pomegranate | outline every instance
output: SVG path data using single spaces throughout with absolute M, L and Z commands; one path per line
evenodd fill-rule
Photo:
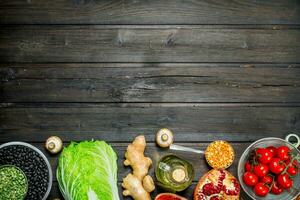
M 220 169 L 222 170 L 213 169 L 205 174 L 203 177 L 201 177 L 195 189 L 194 194 L 194 200 L 207 200 L 205 199 L 218 200 L 224 199 L 229 200 L 237 200 L 239 199 L 240 191 L 240 186 L 236 178 L 230 174 L 230 173 L 225 170 Z

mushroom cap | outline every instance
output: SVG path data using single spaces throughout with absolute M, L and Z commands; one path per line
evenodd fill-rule
M 57 136 L 53 136 L 49 137 L 46 141 L 45 146 L 48 151 L 53 154 L 55 154 L 61 151 L 62 147 L 63 147 L 63 143 L 61 139 Z
M 163 128 L 159 130 L 156 135 L 156 140 L 157 144 L 161 147 L 168 147 L 173 143 L 174 139 L 172 131 L 166 128 Z

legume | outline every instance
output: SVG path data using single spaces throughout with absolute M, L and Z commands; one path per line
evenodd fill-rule
M 49 172 L 46 163 L 43 159 L 37 152 L 30 148 L 22 145 L 10 145 L 0 149 L 0 165 L 12 165 L 16 166 L 22 170 L 25 174 L 27 178 L 28 182 L 28 191 L 25 200 L 42 200 L 47 190 L 49 178 Z
M 13 166 L 2 166 L 4 167 L 0 167 L 0 200 L 23 200 L 26 193 L 28 187 L 26 178 L 23 172 L 17 168 Z
M 225 169 L 229 167 L 232 163 L 234 159 L 234 151 L 232 147 L 228 142 L 219 140 L 220 141 L 215 141 L 210 144 L 207 148 L 205 152 L 205 156 L 207 161 L 210 166 L 216 169 Z

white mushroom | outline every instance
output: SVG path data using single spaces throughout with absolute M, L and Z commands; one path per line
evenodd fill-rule
M 162 128 L 164 129 L 161 129 L 157 132 L 156 137 L 156 143 L 161 147 L 168 147 L 172 144 L 174 140 L 172 131 L 166 128 Z
M 59 137 L 55 136 L 52 136 L 48 138 L 45 144 L 46 149 L 50 152 L 50 153 L 55 154 L 61 151 L 63 146 L 63 142 L 62 141 Z

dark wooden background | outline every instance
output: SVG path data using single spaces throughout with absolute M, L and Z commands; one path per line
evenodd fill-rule
M 156 147 L 154 143 L 154 134 L 159 128 L 168 127 L 174 131 L 177 143 L 204 149 L 211 140 L 222 139 L 232 142 L 238 156 L 230 171 L 236 175 L 237 161 L 243 150 L 252 142 L 263 137 L 274 136 L 283 138 L 289 131 L 300 131 L 300 0 L 245 0 L 241 1 L 227 0 L 84 0 L 0 0 L 0 110 L 0 143 L 18 140 L 29 142 L 43 150 L 43 142 L 51 135 L 59 135 L 66 142 L 94 139 L 105 140 L 111 143 L 119 155 L 119 181 L 131 170 L 122 166 L 123 155 L 127 145 L 137 134 L 144 134 L 149 142 L 147 154 L 156 160 L 166 152 Z M 194 165 L 197 171 L 194 184 L 183 195 L 191 198 L 194 185 L 200 176 L 209 169 L 202 156 L 185 155 Z M 49 198 L 60 197 L 56 180 Z M 50 156 L 46 152 L 55 171 L 58 156 Z

